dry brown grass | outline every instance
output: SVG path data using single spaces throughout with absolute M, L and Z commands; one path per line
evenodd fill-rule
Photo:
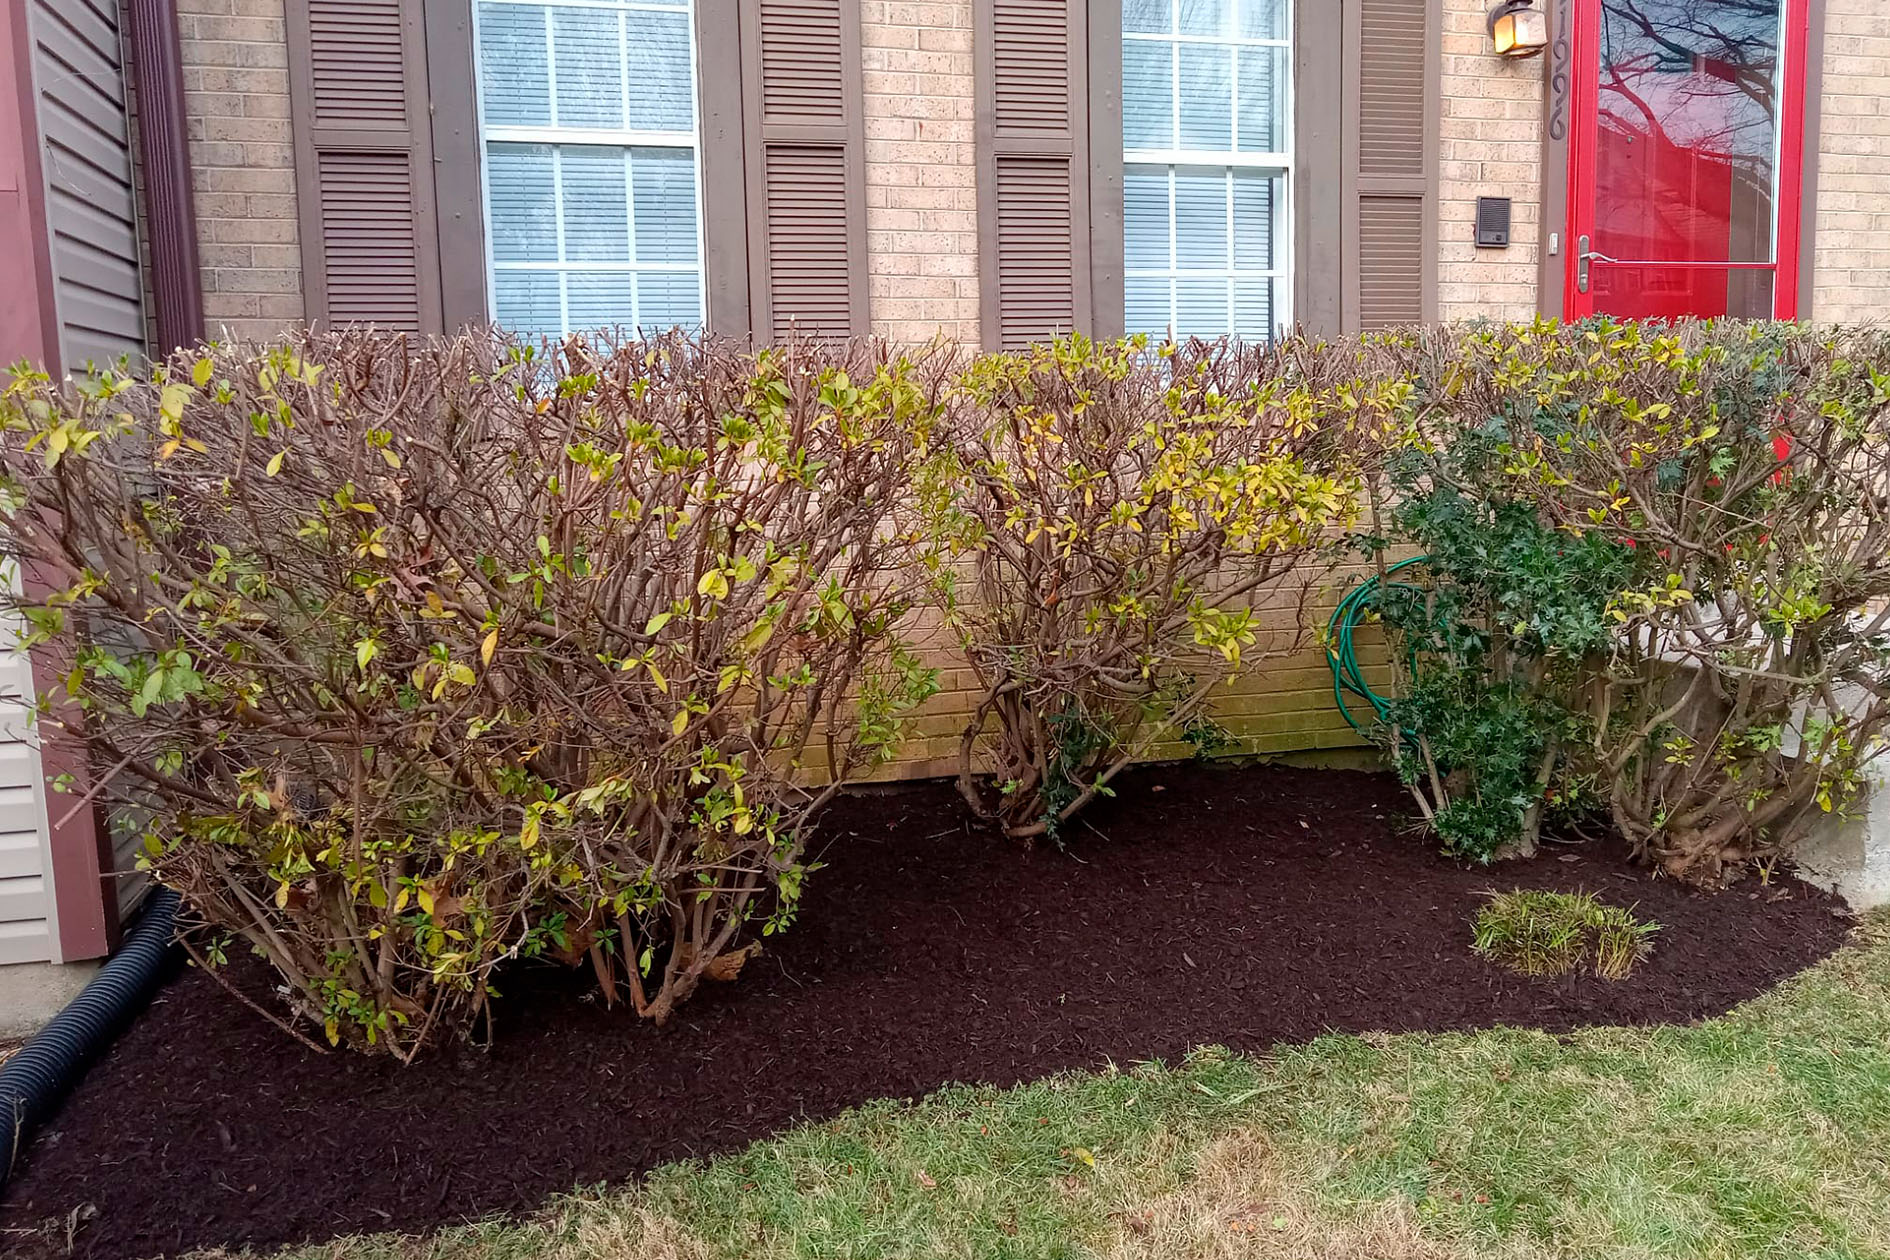
M 1361 1205 L 1342 1213 L 1318 1206 L 1304 1188 L 1308 1179 L 1287 1168 L 1264 1132 L 1243 1128 L 1206 1145 L 1184 1184 L 1111 1213 L 1112 1230 L 1096 1249 L 1103 1260 L 1431 1260 L 1456 1260 L 1467 1253 L 1423 1236 L 1411 1205 L 1403 1199 Z

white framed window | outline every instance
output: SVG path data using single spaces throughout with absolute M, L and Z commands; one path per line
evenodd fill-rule
M 650 335 L 677 326 L 697 330 L 704 322 L 697 67 L 692 0 L 481 0 L 477 7 L 478 80 L 484 160 L 490 310 L 495 323 L 531 337 L 618 326 Z
M 1291 321 L 1292 30 L 1290 0 L 1123 0 L 1123 82 L 1125 299 L 1126 331 L 1159 337 L 1236 336 L 1249 340 L 1268 340 Z

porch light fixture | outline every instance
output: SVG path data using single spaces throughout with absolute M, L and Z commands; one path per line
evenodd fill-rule
M 1539 55 L 1548 44 L 1547 15 L 1534 7 L 1534 0 L 1502 0 L 1488 14 L 1488 29 L 1497 55 L 1509 58 L 1525 58 Z

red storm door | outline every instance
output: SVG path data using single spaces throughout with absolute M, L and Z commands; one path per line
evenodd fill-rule
M 1575 0 L 1568 267 L 1566 313 L 1571 319 L 1598 313 L 1637 318 L 1728 316 L 1791 319 L 1797 312 L 1808 0 Z

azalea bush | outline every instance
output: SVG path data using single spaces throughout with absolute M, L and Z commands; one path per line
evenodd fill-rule
M 1208 706 L 1213 688 L 1254 664 L 1263 622 L 1255 604 L 1288 588 L 1298 564 L 1353 517 L 1358 495 L 1343 433 L 1357 403 L 1339 387 L 1358 378 L 1353 352 L 1295 339 L 1270 348 L 1204 342 L 1151 349 L 1140 341 L 1105 344 L 1071 336 L 1018 352 L 983 356 L 963 373 L 952 427 L 943 433 L 921 494 L 933 541 L 933 585 L 945 621 L 981 692 L 961 742 L 960 787 L 972 809 L 1021 839 L 1052 835 L 1160 739 L 1214 739 Z
M 15 375 L 5 395 L 7 547 L 39 580 L 18 602 L 36 643 L 69 642 L 71 670 L 42 718 L 83 728 L 105 798 L 147 819 L 146 861 L 202 921 L 192 947 L 214 963 L 234 936 L 264 954 L 282 978 L 296 1022 L 332 1040 L 411 1056 L 437 1033 L 491 1022 L 501 963 L 540 956 L 589 963 L 605 992 L 660 1022 L 707 976 L 732 976 L 746 940 L 789 925 L 799 903 L 809 822 L 840 784 L 890 755 L 904 714 L 930 693 L 931 676 L 902 646 L 914 528 L 901 517 L 915 441 L 938 406 L 942 374 L 871 348 L 744 350 L 678 337 L 625 345 L 570 343 L 553 356 L 485 335 L 421 344 L 386 334 L 337 333 L 266 348 L 221 348 L 179 356 L 147 376 L 101 375 L 61 388 L 34 374 Z

